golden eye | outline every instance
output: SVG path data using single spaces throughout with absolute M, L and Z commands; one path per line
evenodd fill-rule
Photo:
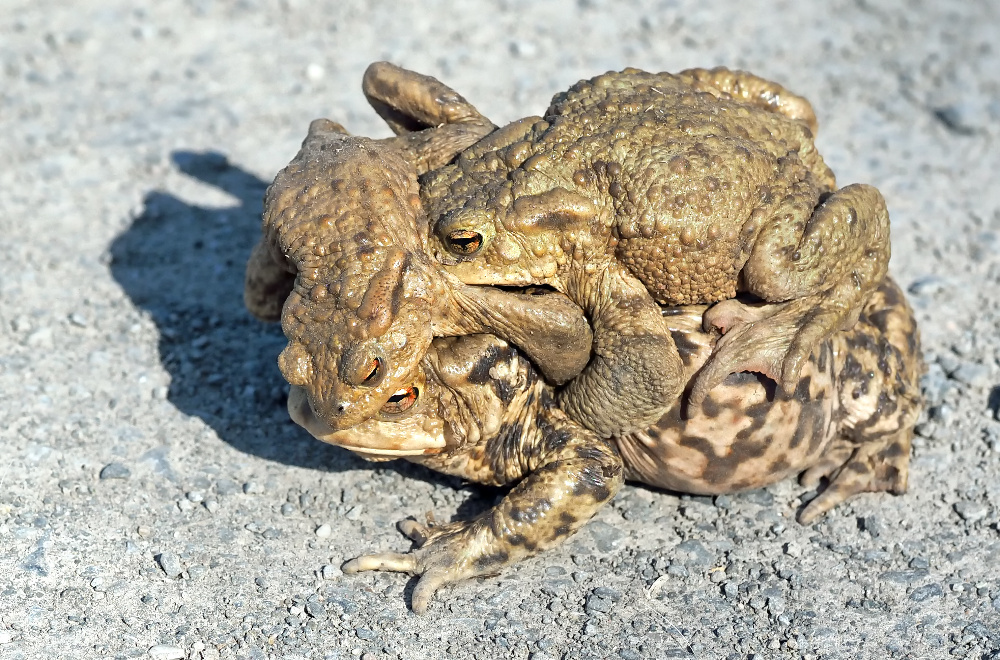
M 449 249 L 455 253 L 465 255 L 472 255 L 479 251 L 483 243 L 483 238 L 480 233 L 470 230 L 455 230 L 448 234 L 447 241 Z
M 390 415 L 404 412 L 413 407 L 419 396 L 419 388 L 412 386 L 398 390 L 392 395 L 387 402 L 381 409 L 382 412 Z
M 378 358 L 374 358 L 368 363 L 367 367 L 368 371 L 366 376 L 362 379 L 361 384 L 370 386 L 375 384 L 379 379 L 379 373 L 381 366 L 381 360 Z

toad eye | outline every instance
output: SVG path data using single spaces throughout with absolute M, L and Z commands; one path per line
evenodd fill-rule
M 360 382 L 364 385 L 371 386 L 377 383 L 380 378 L 381 360 L 378 358 L 372 358 L 368 364 L 366 365 L 367 373 Z
M 383 379 L 386 371 L 383 358 L 377 354 L 371 354 L 375 351 L 356 350 L 350 352 L 342 358 L 340 370 L 343 382 L 352 387 L 376 387 Z
M 466 255 L 472 255 L 478 252 L 481 248 L 483 244 L 483 238 L 480 233 L 470 230 L 454 230 L 447 235 L 446 240 L 447 246 L 450 251 L 457 254 Z
M 398 390 L 392 395 L 387 402 L 381 409 L 382 412 L 390 415 L 402 413 L 413 407 L 419 396 L 419 388 L 412 386 Z

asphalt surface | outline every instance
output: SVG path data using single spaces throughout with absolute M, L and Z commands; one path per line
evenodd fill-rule
M 624 658 L 1000 658 L 1000 184 L 1000 15 L 993 1 L 664 2 L 305 2 L 0 0 L 0 658 Z M 893 274 L 912 295 L 931 369 L 924 383 L 929 405 L 915 444 L 908 495 L 861 495 L 809 528 L 793 522 L 803 489 L 792 481 L 738 496 L 693 498 L 631 486 L 570 542 L 503 574 L 446 589 L 424 617 L 407 609 L 412 580 L 395 574 L 341 575 L 341 561 L 368 551 L 408 549 L 394 521 L 433 510 L 439 519 L 476 515 L 499 495 L 401 462 L 374 465 L 315 441 L 288 421 L 276 357 L 284 342 L 279 328 L 252 320 L 241 303 L 243 264 L 259 232 L 261 197 L 267 182 L 294 154 L 310 120 L 324 115 L 363 135 L 388 135 L 359 92 L 364 66 L 381 58 L 440 77 L 499 123 L 544 110 L 550 96 L 584 77 L 630 65 L 657 71 L 725 64 L 779 81 L 814 102 L 820 122 L 818 146 L 842 183 L 869 182 L 883 191 L 892 215 Z

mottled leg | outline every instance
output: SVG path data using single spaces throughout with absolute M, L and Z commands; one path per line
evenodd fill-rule
M 376 62 L 369 66 L 363 78 L 363 91 L 370 104 L 399 137 L 396 141 L 408 154 L 420 174 L 447 164 L 460 152 L 494 130 L 495 126 L 458 93 L 434 78 L 401 68 L 386 62 Z
M 382 553 L 359 557 L 344 564 L 344 573 L 372 570 L 399 571 L 421 576 L 413 593 L 412 607 L 415 612 L 425 612 L 434 593 L 442 586 L 478 576 L 497 574 L 507 566 L 561 543 L 595 514 L 620 488 L 623 482 L 623 470 L 620 456 L 609 442 L 599 439 L 553 410 L 550 420 L 539 420 L 538 429 L 543 437 L 540 455 L 535 456 L 531 446 L 507 447 L 511 459 L 524 462 L 527 475 L 497 506 L 474 520 L 427 527 L 413 521 L 403 521 L 400 530 L 420 546 L 409 553 Z M 486 451 L 499 457 L 506 455 L 495 449 Z
M 678 73 L 679 77 L 689 77 L 713 87 L 736 98 L 771 111 L 785 115 L 791 119 L 801 121 L 807 125 L 814 135 L 817 130 L 817 120 L 812 107 L 808 100 L 791 92 L 779 84 L 743 71 L 734 71 L 721 67 L 711 69 L 689 69 Z
M 852 327 L 870 295 L 885 278 L 889 257 L 889 221 L 883 198 L 874 187 L 859 184 L 845 187 L 830 195 L 815 211 L 803 207 L 809 195 L 789 195 L 775 210 L 773 221 L 762 229 L 741 275 L 746 291 L 768 301 L 788 301 L 753 309 L 736 300 L 722 303 L 705 312 L 705 325 L 725 332 L 705 369 L 697 375 L 693 391 L 702 397 L 730 373 L 757 369 L 764 359 L 768 370 L 788 393 L 799 379 L 800 369 L 815 347 L 835 332 Z
M 682 363 L 667 322 L 643 285 L 616 262 L 601 263 L 586 273 L 573 273 L 566 278 L 567 294 L 582 305 L 593 326 L 595 340 L 591 359 L 585 370 L 558 393 L 559 406 L 573 418 L 603 437 L 609 437 L 653 424 L 674 404 L 682 389 Z
M 292 290 L 295 279 L 295 273 L 289 270 L 287 263 L 276 259 L 265 241 L 261 240 L 254 248 L 248 261 L 245 274 L 244 302 L 248 310 L 257 318 L 264 321 L 278 321 L 285 301 Z
M 913 433 L 910 426 L 893 433 L 858 445 L 844 439 L 835 443 L 817 465 L 804 472 L 800 478 L 800 483 L 807 488 L 815 487 L 824 477 L 828 479 L 828 486 L 802 509 L 798 516 L 799 523 L 808 525 L 840 503 L 859 493 L 884 491 L 900 495 L 907 490 L 908 468 L 911 442 Z

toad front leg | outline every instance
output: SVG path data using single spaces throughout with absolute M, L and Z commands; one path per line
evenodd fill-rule
M 567 294 L 583 308 L 593 327 L 595 341 L 590 361 L 582 373 L 566 385 L 558 394 L 559 405 L 570 416 L 604 438 L 653 424 L 674 404 L 682 389 L 682 363 L 669 328 L 660 309 L 640 282 L 614 259 L 594 261 L 564 277 Z
M 785 301 L 752 309 L 738 300 L 726 300 L 705 312 L 704 325 L 724 332 L 710 360 L 696 378 L 690 399 L 695 406 L 730 373 L 755 370 L 770 376 L 788 392 L 798 380 L 801 367 L 815 347 L 838 331 L 852 327 L 866 301 L 884 279 L 890 255 L 888 214 L 881 194 L 874 187 L 855 183 L 831 194 L 813 211 L 809 194 L 789 195 L 776 209 L 773 222 L 761 229 L 741 274 L 744 290 L 768 301 Z
M 411 597 L 414 612 L 424 613 L 435 592 L 442 586 L 474 577 L 497 574 L 507 566 L 559 544 L 576 531 L 616 494 L 623 482 L 622 461 L 614 446 L 570 421 L 557 410 L 550 410 L 534 429 L 521 425 L 525 439 L 502 433 L 487 445 L 486 454 L 498 473 L 493 477 L 514 480 L 525 477 L 497 506 L 473 520 L 426 527 L 414 521 L 402 521 L 400 530 L 417 543 L 418 548 L 409 553 L 383 553 L 361 556 L 343 565 L 344 573 L 376 570 L 404 572 L 421 576 Z M 436 469 L 455 472 L 439 465 L 430 465 Z M 465 476 L 475 476 L 471 469 Z

